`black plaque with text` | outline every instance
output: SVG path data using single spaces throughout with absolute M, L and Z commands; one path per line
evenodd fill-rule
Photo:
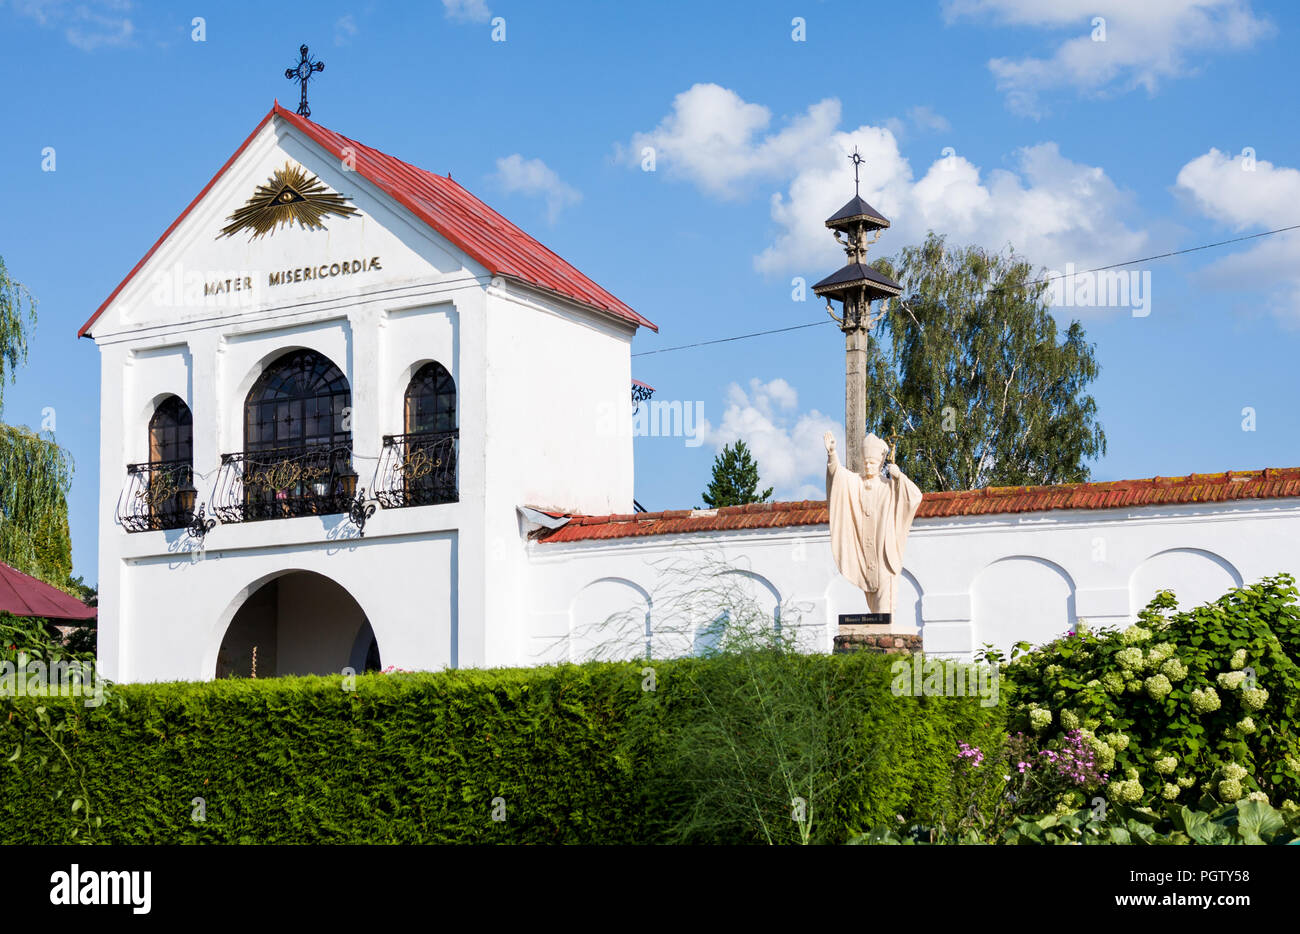
M 839 626 L 850 625 L 891 625 L 891 613 L 864 613 L 862 614 L 839 614 Z

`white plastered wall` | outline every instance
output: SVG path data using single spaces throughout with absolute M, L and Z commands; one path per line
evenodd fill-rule
M 1300 501 L 1292 499 L 1110 510 L 1069 511 L 917 521 L 910 536 L 893 632 L 921 632 L 926 652 L 968 658 L 986 642 L 1004 649 L 1017 640 L 1043 643 L 1071 629 L 1081 619 L 1094 626 L 1127 626 L 1159 588 L 1174 590 L 1184 608 L 1215 598 L 1230 588 L 1284 571 L 1300 577 Z M 742 569 L 775 591 L 789 618 L 797 614 L 809 645 L 829 651 L 841 614 L 865 612 L 865 599 L 837 575 L 830 552 L 828 528 L 824 526 L 639 537 L 568 543 L 533 542 L 528 545 L 532 604 L 523 663 L 582 657 L 593 641 L 590 631 L 612 617 L 632 619 L 648 614 L 651 638 L 663 612 L 658 608 L 686 578 L 672 568 L 714 562 Z M 674 633 L 682 629 L 681 619 L 661 620 Z

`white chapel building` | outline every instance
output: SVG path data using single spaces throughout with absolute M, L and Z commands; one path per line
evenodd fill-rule
M 631 407 L 652 404 L 631 373 L 632 341 L 653 324 L 454 182 L 358 143 L 276 105 L 84 326 L 101 350 L 99 653 L 104 674 L 119 681 L 508 665 L 696 651 L 716 628 L 717 612 L 701 604 L 681 614 L 693 569 L 797 633 L 809 650 L 830 651 L 841 613 L 861 613 L 865 601 L 834 570 L 824 503 L 781 503 L 703 511 L 638 513 L 634 501 Z M 967 658 L 983 644 L 1046 640 L 1079 623 L 1126 625 L 1157 589 L 1172 588 L 1187 606 L 1272 573 L 1300 573 L 1300 468 L 925 496 L 914 527 L 892 632 L 920 636 L 928 652 Z

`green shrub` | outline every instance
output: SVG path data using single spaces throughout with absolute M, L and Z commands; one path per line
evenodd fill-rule
M 1109 808 L 1103 815 L 1087 808 L 1041 817 L 1023 817 L 1008 828 L 997 842 L 1015 845 L 1192 845 L 1272 845 L 1300 843 L 1300 809 L 1277 810 L 1260 801 L 1238 802 L 1210 813 L 1181 806 L 1166 805 L 1163 815 L 1120 807 Z M 900 831 L 886 824 L 851 839 L 852 844 L 920 845 L 929 844 L 972 845 L 986 842 L 977 833 L 949 834 L 935 828 L 915 824 Z
M 897 819 L 954 820 L 964 800 L 952 759 L 961 742 L 998 742 L 1003 734 L 1003 708 L 981 706 L 979 698 L 898 695 L 891 689 L 897 655 L 812 656 L 769 649 L 678 661 L 672 670 L 682 689 L 663 695 L 670 712 L 660 720 L 665 738 L 662 756 L 649 762 L 648 787 L 656 806 L 655 839 L 676 842 L 772 843 L 843 842 L 851 828 Z
M 350 691 L 341 676 L 116 686 L 113 705 L 87 709 L 74 699 L 12 699 L 27 715 L 0 719 L 0 751 L 18 756 L 0 769 L 0 842 L 51 843 L 73 838 L 126 843 L 415 843 L 642 843 L 686 839 L 702 842 L 800 838 L 782 768 L 806 791 L 812 839 L 843 842 L 854 828 L 884 820 L 941 821 L 954 804 L 952 758 L 958 742 L 993 743 L 1003 730 L 1001 707 L 980 707 L 978 698 L 895 697 L 889 689 L 890 658 L 865 654 L 838 656 L 738 653 L 707 659 L 357 676 Z M 51 739 L 23 728 L 37 708 L 58 714 L 70 727 Z M 746 811 L 710 811 L 730 791 L 746 792 L 755 806 Z M 31 763 L 65 753 L 72 768 L 56 773 Z M 706 744 L 729 737 L 728 755 L 709 763 Z M 74 814 L 67 805 L 73 795 L 84 801 Z
M 1058 739 L 1074 728 L 1085 734 L 1108 778 L 1106 793 L 1112 804 L 1151 807 L 1173 801 L 1210 808 L 1240 800 L 1285 804 L 1300 799 L 1300 744 L 1295 733 L 1300 695 L 1300 615 L 1293 578 L 1283 575 L 1232 591 L 1210 604 L 1176 614 L 1173 594 L 1162 591 L 1140 615 L 1138 623 L 1124 630 L 1080 631 L 1016 658 L 1003 670 L 1015 688 L 1012 728 L 1034 732 L 1043 741 Z

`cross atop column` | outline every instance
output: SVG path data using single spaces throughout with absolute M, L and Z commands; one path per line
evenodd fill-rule
M 854 163 L 855 185 L 855 196 L 860 196 L 859 183 L 859 169 L 861 165 L 865 163 L 865 159 L 860 155 L 856 146 L 854 152 L 848 157 Z
M 324 61 L 312 61 L 309 55 L 309 48 L 305 44 L 300 46 L 300 52 L 301 60 L 295 68 L 285 69 L 285 79 L 298 80 L 301 86 L 301 97 L 297 113 L 304 117 L 310 117 L 311 112 L 307 101 L 307 85 L 313 73 L 323 71 L 325 66 Z

